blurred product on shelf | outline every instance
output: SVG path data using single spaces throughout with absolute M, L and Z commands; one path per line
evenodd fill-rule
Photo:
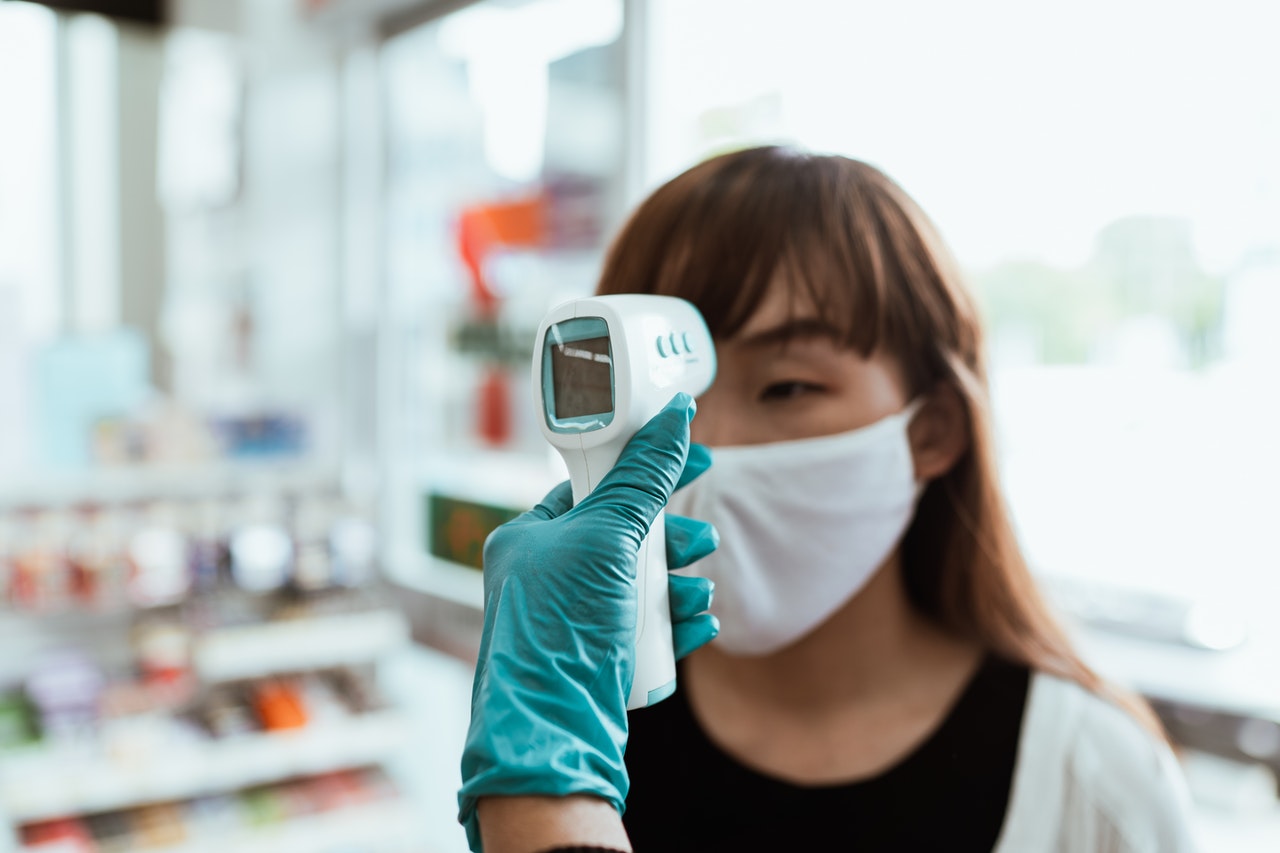
M 68 541 L 67 552 L 71 574 L 72 598 L 89 609 L 104 611 L 119 609 L 126 605 L 130 571 L 123 535 L 128 523 L 126 519 L 127 509 L 107 507 L 89 503 L 80 506 L 77 511 L 78 518 Z
M 19 689 L 0 695 L 0 753 L 33 744 L 54 745 L 102 738 L 105 726 L 122 719 L 146 715 L 157 728 L 168 724 L 170 718 L 160 719 L 155 715 L 172 715 L 187 730 L 192 723 L 213 738 L 259 731 L 272 731 L 304 727 L 312 720 L 324 722 L 382 710 L 387 706 L 372 677 L 360 664 L 227 682 L 206 679 L 201 685 L 186 677 L 186 669 L 174 669 L 168 679 L 156 681 L 148 670 L 107 673 L 86 655 L 69 649 L 45 654 L 33 663 L 33 672 Z M 177 625 L 171 633 L 183 635 Z
M 171 400 L 158 397 L 129 413 L 99 418 L 93 423 L 90 437 L 92 462 L 97 465 L 114 466 L 141 464 L 186 464 L 216 459 L 219 453 L 215 432 L 206 420 L 193 411 Z
M 21 836 L 25 850 L 40 851 L 57 851 L 57 853 L 93 853 L 97 847 L 88 827 L 82 822 L 74 819 L 59 819 L 25 828 Z
M 149 408 L 145 412 L 94 420 L 90 433 L 91 453 L 89 461 L 96 465 L 111 466 L 206 463 L 213 460 L 282 459 L 301 457 L 308 451 L 308 431 L 305 418 L 289 413 L 270 413 L 231 416 L 227 415 L 202 417 L 171 402 Z
M 596 176 L 548 171 L 539 187 L 525 193 L 480 201 L 461 207 L 456 216 L 456 250 L 466 269 L 471 302 L 481 314 L 491 316 L 507 293 L 511 283 L 494 274 L 494 264 L 502 255 L 517 252 L 555 252 L 593 250 L 601 244 L 606 230 L 604 221 L 608 208 L 608 183 Z
M 129 538 L 127 556 L 131 568 L 128 587 L 129 599 L 139 607 L 161 607 L 179 603 L 186 598 L 190 590 L 190 571 L 187 536 L 178 526 L 176 507 L 166 502 L 155 502 L 142 511 L 138 525 Z
M 365 587 L 375 579 L 377 535 L 367 511 L 331 492 L 308 492 L 297 494 L 260 493 L 188 500 L 158 500 L 112 504 L 80 502 L 73 506 L 28 506 L 0 512 L 0 603 L 20 612 L 49 613 L 69 611 L 114 612 L 175 607 L 230 588 L 257 595 L 286 590 L 302 595 Z
M 333 519 L 328 526 L 327 542 L 319 546 L 322 553 L 327 553 L 329 560 L 328 582 L 336 586 L 350 588 L 363 586 L 374 580 L 378 543 L 375 529 L 367 519 L 338 505 L 330 505 L 328 509 Z
M 145 338 L 135 330 L 122 328 L 107 333 L 61 337 L 39 348 L 33 360 L 32 388 L 34 392 L 32 435 L 37 438 L 38 459 L 45 464 L 56 467 L 80 467 L 92 461 L 94 426 L 103 419 L 122 417 L 144 408 L 153 395 L 149 382 L 150 352 Z
M 26 746 L 36 742 L 39 736 L 35 710 L 26 694 L 19 692 L 0 694 L 0 752 Z
M 469 438 L 490 449 L 517 449 L 528 446 L 537 437 L 521 404 L 536 325 L 528 326 L 529 318 L 541 316 L 541 311 L 526 311 L 526 299 L 545 300 L 546 274 L 539 274 L 536 268 L 550 257 L 590 253 L 598 249 L 603 235 L 607 193 L 606 183 L 596 176 L 548 172 L 540 186 L 518 194 L 477 200 L 460 208 L 455 215 L 455 251 L 465 270 L 465 303 L 451 320 L 450 347 L 453 353 L 470 362 L 468 373 L 474 374 L 467 404 Z
M 141 619 L 134 625 L 131 638 L 140 677 L 145 684 L 179 684 L 191 677 L 192 635 L 183 623 L 162 619 Z
M 63 650 L 48 656 L 30 676 L 25 685 L 26 696 L 37 711 L 41 736 L 50 739 L 79 739 L 92 732 L 98 718 L 99 704 L 106 677 L 84 654 L 71 650 Z
M 29 508 L 20 511 L 15 522 L 14 544 L 10 559 L 8 599 L 17 607 L 35 611 L 58 610 L 70 605 L 70 566 L 66 559 L 64 544 L 70 534 L 62 511 Z
M 293 685 L 281 680 L 270 680 L 254 686 L 251 690 L 253 704 L 259 720 L 265 730 L 276 731 L 301 728 L 307 725 L 308 715 L 298 691 Z
M 186 690 L 164 689 L 119 676 L 108 683 L 103 673 L 78 656 L 42 660 L 22 690 L 0 698 L 0 811 L 23 824 L 60 816 L 195 797 L 224 790 L 286 779 L 302 774 L 381 762 L 401 747 L 406 723 L 377 686 L 373 664 L 262 677 L 238 682 L 186 686 Z
M 279 413 L 262 415 L 213 418 L 210 423 L 218 442 L 220 453 L 224 458 L 235 459 L 285 458 L 303 455 L 307 449 L 307 430 L 305 420 L 295 415 Z
M 240 401 L 234 409 L 197 409 L 155 389 L 150 383 L 151 358 L 146 341 L 134 331 L 122 329 L 110 333 L 59 338 L 35 351 L 30 385 L 36 393 L 28 432 L 38 439 L 36 452 L 21 462 L 35 461 L 54 470 L 75 470 L 93 466 L 108 467 L 209 464 L 217 461 L 298 459 L 311 451 L 311 425 L 306 414 L 265 406 L 248 406 Z
M 267 496 L 254 496 L 239 503 L 235 510 L 234 530 L 230 534 L 229 548 L 231 577 L 237 586 L 249 592 L 262 592 L 283 588 L 289 580 L 294 564 L 294 542 L 284 525 L 284 508 L 280 500 Z
M 217 483 L 218 489 L 162 479 L 141 482 L 165 488 L 88 494 L 74 490 L 0 507 L 0 628 L 20 631 L 23 655 L 6 660 L 0 683 L 0 842 L 7 823 L 30 851 L 160 849 L 173 851 L 314 849 L 332 835 L 360 849 L 380 850 L 412 833 L 405 815 L 389 811 L 351 812 L 350 803 L 372 801 L 373 776 L 344 774 L 348 769 L 382 764 L 404 748 L 407 723 L 381 692 L 377 672 L 382 661 L 408 646 L 407 618 L 384 601 L 376 580 L 378 538 L 369 507 L 346 498 L 331 482 L 309 477 Z M 315 777 L 308 787 L 283 784 L 304 777 Z M 321 821 L 297 823 L 299 813 Z
M 300 590 L 308 591 L 325 588 L 334 580 L 337 555 L 331 537 L 333 519 L 333 508 L 324 501 L 308 501 L 295 508 L 293 520 L 293 542 L 294 558 L 293 583 Z
M 223 519 L 224 511 L 222 506 L 217 500 L 205 499 L 187 504 L 184 526 L 190 537 L 190 554 L 193 591 L 199 594 L 213 591 L 222 581 L 223 567 L 228 564 L 229 556 L 228 544 L 222 536 L 225 523 Z
M 497 309 L 502 297 L 490 270 L 493 257 L 500 252 L 516 250 L 532 250 L 546 245 L 546 229 L 551 197 L 540 193 L 525 195 L 476 203 L 462 208 L 457 215 L 457 252 L 468 272 L 470 302 L 481 316 L 491 317 Z
M 230 461 L 300 459 L 312 450 L 312 426 L 306 413 L 237 402 L 234 408 L 196 408 L 150 386 L 150 355 L 145 339 L 128 328 L 104 334 L 62 337 L 36 349 L 31 360 L 33 400 L 26 431 L 37 440 L 31 453 L 4 466 L 38 464 L 33 474 L 46 470 L 71 471 L 95 467 L 188 466 Z

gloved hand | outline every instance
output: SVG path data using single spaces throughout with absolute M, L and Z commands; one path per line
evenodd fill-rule
M 476 800 L 484 796 L 592 794 L 608 800 L 621 814 L 629 785 L 623 758 L 627 735 L 626 701 L 634 675 L 634 645 L 637 614 L 635 565 L 638 549 L 652 522 L 676 488 L 705 471 L 711 461 L 705 448 L 689 445 L 689 424 L 696 407 L 689 395 L 680 394 L 635 434 L 601 484 L 575 507 L 568 482 L 553 489 L 540 505 L 492 532 L 484 548 L 485 619 L 472 695 L 471 722 L 462 759 L 463 786 L 459 793 L 460 815 L 473 850 L 481 850 L 476 814 Z M 675 650 L 681 657 L 714 637 L 719 627 L 709 612 L 712 585 L 704 579 L 669 576 Z M 668 567 L 680 568 L 713 551 L 718 541 L 712 526 L 690 519 L 667 517 Z

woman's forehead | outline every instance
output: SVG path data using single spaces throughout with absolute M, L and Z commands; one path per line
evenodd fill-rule
M 822 319 L 819 310 L 807 288 L 799 286 L 790 273 L 780 266 L 773 274 L 764 292 L 763 297 L 733 337 L 738 338 L 752 338 L 797 321 Z

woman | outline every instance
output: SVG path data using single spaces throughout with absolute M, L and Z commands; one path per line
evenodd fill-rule
M 535 510 L 494 534 L 486 550 L 486 616 L 459 802 L 474 846 L 497 852 L 595 847 L 647 850 L 771 849 L 1161 851 L 1192 849 L 1184 789 L 1155 717 L 1138 701 L 1104 683 L 1079 660 L 1039 597 L 1018 547 L 998 487 L 978 315 L 928 219 L 892 181 L 866 163 L 762 147 L 703 162 L 659 189 L 634 214 L 610 250 L 598 292 L 675 294 L 698 305 L 717 343 L 718 377 L 697 406 L 678 398 L 638 434 L 604 485 L 575 508 L 562 487 Z M 676 696 L 628 716 L 623 709 L 633 663 L 635 547 L 666 500 L 670 562 L 673 623 L 681 662 Z

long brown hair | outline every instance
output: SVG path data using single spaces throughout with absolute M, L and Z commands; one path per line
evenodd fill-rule
M 799 296 L 844 333 L 844 343 L 864 356 L 883 350 L 898 359 L 914 397 L 947 382 L 962 397 L 969 423 L 971 444 L 950 471 L 927 486 L 902 544 L 903 575 L 909 599 L 918 610 L 955 634 L 973 639 L 1000 656 L 1072 680 L 1124 706 L 1155 733 L 1162 729 L 1147 704 L 1106 682 L 1081 661 L 1040 594 L 1019 547 L 999 485 L 980 317 L 954 262 L 930 220 L 895 182 L 869 164 L 840 156 L 816 155 L 779 147 L 761 147 L 722 155 L 701 163 L 659 188 L 636 209 L 608 251 L 597 292 L 604 294 L 644 292 L 680 296 L 694 303 L 702 312 L 715 339 L 730 339 L 756 311 L 781 267 Z

